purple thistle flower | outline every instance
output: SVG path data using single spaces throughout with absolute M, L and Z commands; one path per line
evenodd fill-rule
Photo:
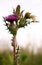
M 4 21 L 12 22 L 17 20 L 18 16 L 17 18 L 17 15 L 10 15 L 2 18 L 4 18 Z

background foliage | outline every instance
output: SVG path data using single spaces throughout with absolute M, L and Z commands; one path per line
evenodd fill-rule
M 40 52 L 36 54 L 32 53 L 34 52 L 30 53 L 29 52 L 27 49 L 20 49 L 19 54 L 18 61 L 19 65 L 42 65 L 42 53 Z M 4 52 L 1 53 L 0 51 L 0 65 L 13 65 L 13 52 L 9 51 L 6 51 Z

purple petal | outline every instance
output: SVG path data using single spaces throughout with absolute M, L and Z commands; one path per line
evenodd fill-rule
M 6 16 L 5 19 L 7 21 L 11 22 L 16 21 L 18 17 L 16 16 L 18 15 L 8 15 L 10 16 Z

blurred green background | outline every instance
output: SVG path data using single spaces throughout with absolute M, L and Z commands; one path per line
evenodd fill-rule
M 36 54 L 33 53 L 33 50 L 30 54 L 29 51 L 26 49 L 22 49 L 24 48 L 20 49 L 18 56 L 17 60 L 18 58 L 18 65 L 42 65 L 42 53 L 40 52 L 39 52 Z M 11 51 L 3 51 L 5 52 L 0 52 L 0 65 L 13 65 L 13 52 Z

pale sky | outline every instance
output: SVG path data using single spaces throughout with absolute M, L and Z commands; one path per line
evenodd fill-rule
M 25 10 L 25 12 L 24 13 L 28 11 L 28 12 L 30 12 L 36 16 L 37 16 L 37 19 L 40 22 L 37 24 L 35 23 L 35 24 L 32 23 L 30 26 L 25 27 L 25 29 L 20 29 L 18 30 L 19 32 L 17 32 L 17 38 L 19 43 L 22 43 L 21 46 L 25 47 L 26 46 L 26 42 L 28 44 L 30 41 L 31 43 L 34 42 L 37 43 L 39 42 L 42 41 L 42 0 L 0 0 L 0 41 L 1 39 L 5 39 L 8 40 L 10 42 L 11 38 L 13 36 L 8 33 L 8 31 L 5 30 L 7 28 L 4 25 L 2 16 L 5 16 L 10 14 L 12 14 L 12 8 L 15 8 L 19 4 L 21 6 L 21 10 Z M 30 40 L 28 41 L 28 39 Z M 33 41 L 33 39 L 35 40 Z M 36 40 L 37 42 L 35 42 Z M 38 41 L 38 40 L 40 40 Z M 23 33 L 22 32 L 23 32 Z M 21 41 L 21 42 L 20 42 Z M 23 42 L 23 43 L 22 42 Z M 19 44 L 20 45 L 20 44 Z

